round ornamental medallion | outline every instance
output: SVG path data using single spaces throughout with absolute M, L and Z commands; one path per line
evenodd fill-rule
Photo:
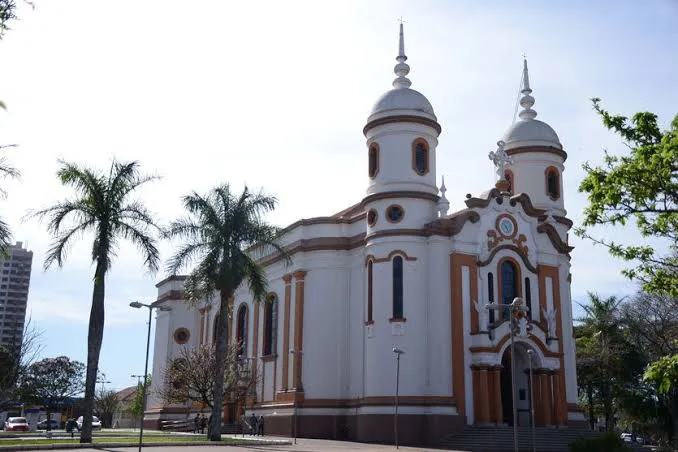
M 500 235 L 505 238 L 513 238 L 517 233 L 517 224 L 514 218 L 507 214 L 498 215 L 495 226 Z
M 174 335 L 174 340 L 177 344 L 181 345 L 185 344 L 189 341 L 190 337 L 190 333 L 188 329 L 184 328 L 179 328 L 175 330 Z

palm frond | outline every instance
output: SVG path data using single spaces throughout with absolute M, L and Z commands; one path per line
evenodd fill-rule
M 93 208 L 93 206 L 83 199 L 72 201 L 64 201 L 45 209 L 34 211 L 29 211 L 25 218 L 35 218 L 42 220 L 47 217 L 50 218 L 47 227 L 49 232 L 53 234 L 59 234 L 62 228 L 62 224 L 69 216 L 73 217 L 72 221 L 79 223 L 86 222 L 93 218 L 96 218 L 96 213 Z
M 205 244 L 192 242 L 182 245 L 180 248 L 169 260 L 166 267 L 167 271 L 170 275 L 176 275 L 181 269 L 189 266 L 196 260 L 198 256 L 205 247 Z
M 89 229 L 93 229 L 95 225 L 94 218 L 88 221 L 79 223 L 75 226 L 57 236 L 48 250 L 45 259 L 43 267 L 46 271 L 52 265 L 56 263 L 58 267 L 62 267 L 69 250 L 72 245 L 72 241 L 79 237 Z
M 268 284 L 265 272 L 262 267 L 252 260 L 248 258 L 245 263 L 245 267 L 247 275 L 248 287 L 254 298 L 257 302 L 263 299 L 268 291 Z
M 6 254 L 9 247 L 12 243 L 12 234 L 9 226 L 7 223 L 0 219 L 0 257 L 4 257 Z
M 119 222 L 117 226 L 123 238 L 130 240 L 144 256 L 144 264 L 151 272 L 155 272 L 159 269 L 160 257 L 159 251 L 155 243 L 155 239 L 150 236 L 147 232 L 125 222 Z

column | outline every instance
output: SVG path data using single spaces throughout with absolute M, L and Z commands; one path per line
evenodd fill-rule
M 289 341 L 290 319 L 291 297 L 291 284 L 292 274 L 287 274 L 282 277 L 285 285 L 284 294 L 284 308 L 283 331 L 282 365 L 282 391 L 287 391 L 289 384 Z
M 302 375 L 303 351 L 303 329 L 304 307 L 304 288 L 306 271 L 301 270 L 293 273 L 295 280 L 295 312 L 294 351 L 295 349 L 293 376 L 294 386 L 295 390 L 303 392 Z
M 551 417 L 552 413 L 552 395 L 551 380 L 548 369 L 544 369 L 540 374 L 541 398 L 542 408 L 541 413 L 544 426 L 549 426 L 553 424 Z
M 543 420 L 542 409 L 543 405 L 541 391 L 541 369 L 533 369 L 533 389 L 535 420 L 535 426 L 543 427 L 545 425 Z
M 254 304 L 253 327 L 253 347 L 251 368 L 252 376 L 254 377 L 254 381 L 258 381 L 257 378 L 257 367 L 259 344 L 259 320 L 261 303 L 267 303 L 266 296 L 263 301 L 257 301 L 255 300 Z M 257 383 L 257 387 L 259 386 Z
M 488 373 L 488 366 L 484 366 L 479 369 L 479 387 L 481 408 L 480 415 L 481 413 L 482 422 L 486 423 L 490 422 L 489 390 Z
M 489 370 L 490 378 L 490 391 L 491 395 L 490 402 L 490 411 L 491 421 L 497 424 L 503 423 L 503 411 L 501 395 L 500 374 L 501 366 L 494 366 Z
M 553 393 L 553 424 L 560 426 L 565 425 L 564 410 L 562 396 L 564 389 L 561 383 L 561 374 L 562 370 L 557 370 L 559 371 L 552 372 L 550 376 L 552 381 Z
M 199 309 L 200 316 L 199 337 L 199 345 L 201 345 L 204 343 L 205 331 L 205 307 Z

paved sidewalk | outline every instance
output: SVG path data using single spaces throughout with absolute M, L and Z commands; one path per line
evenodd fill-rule
M 223 446 L 191 446 L 151 447 L 143 448 L 149 452 L 158 452 L 162 450 L 170 452 L 216 452 L 220 451 L 227 452 L 308 452 L 341 451 L 382 452 L 396 450 L 394 446 L 323 440 L 307 439 L 298 439 L 297 444 L 281 445 Z M 110 451 L 115 452 L 136 452 L 138 447 L 106 448 L 100 447 L 89 449 L 62 449 L 63 451 L 94 452 Z M 438 449 L 415 448 L 409 447 L 400 447 L 398 451 L 407 452 L 441 451 Z M 263 439 L 280 440 L 289 440 L 289 438 L 267 436 Z

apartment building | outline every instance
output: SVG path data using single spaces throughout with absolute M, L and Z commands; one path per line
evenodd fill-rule
M 0 278 L 0 346 L 10 346 L 21 343 L 25 319 L 30 280 L 33 252 L 24 248 L 22 242 L 18 242 L 8 248 L 6 256 L 0 256 L 0 267 L 2 272 Z

